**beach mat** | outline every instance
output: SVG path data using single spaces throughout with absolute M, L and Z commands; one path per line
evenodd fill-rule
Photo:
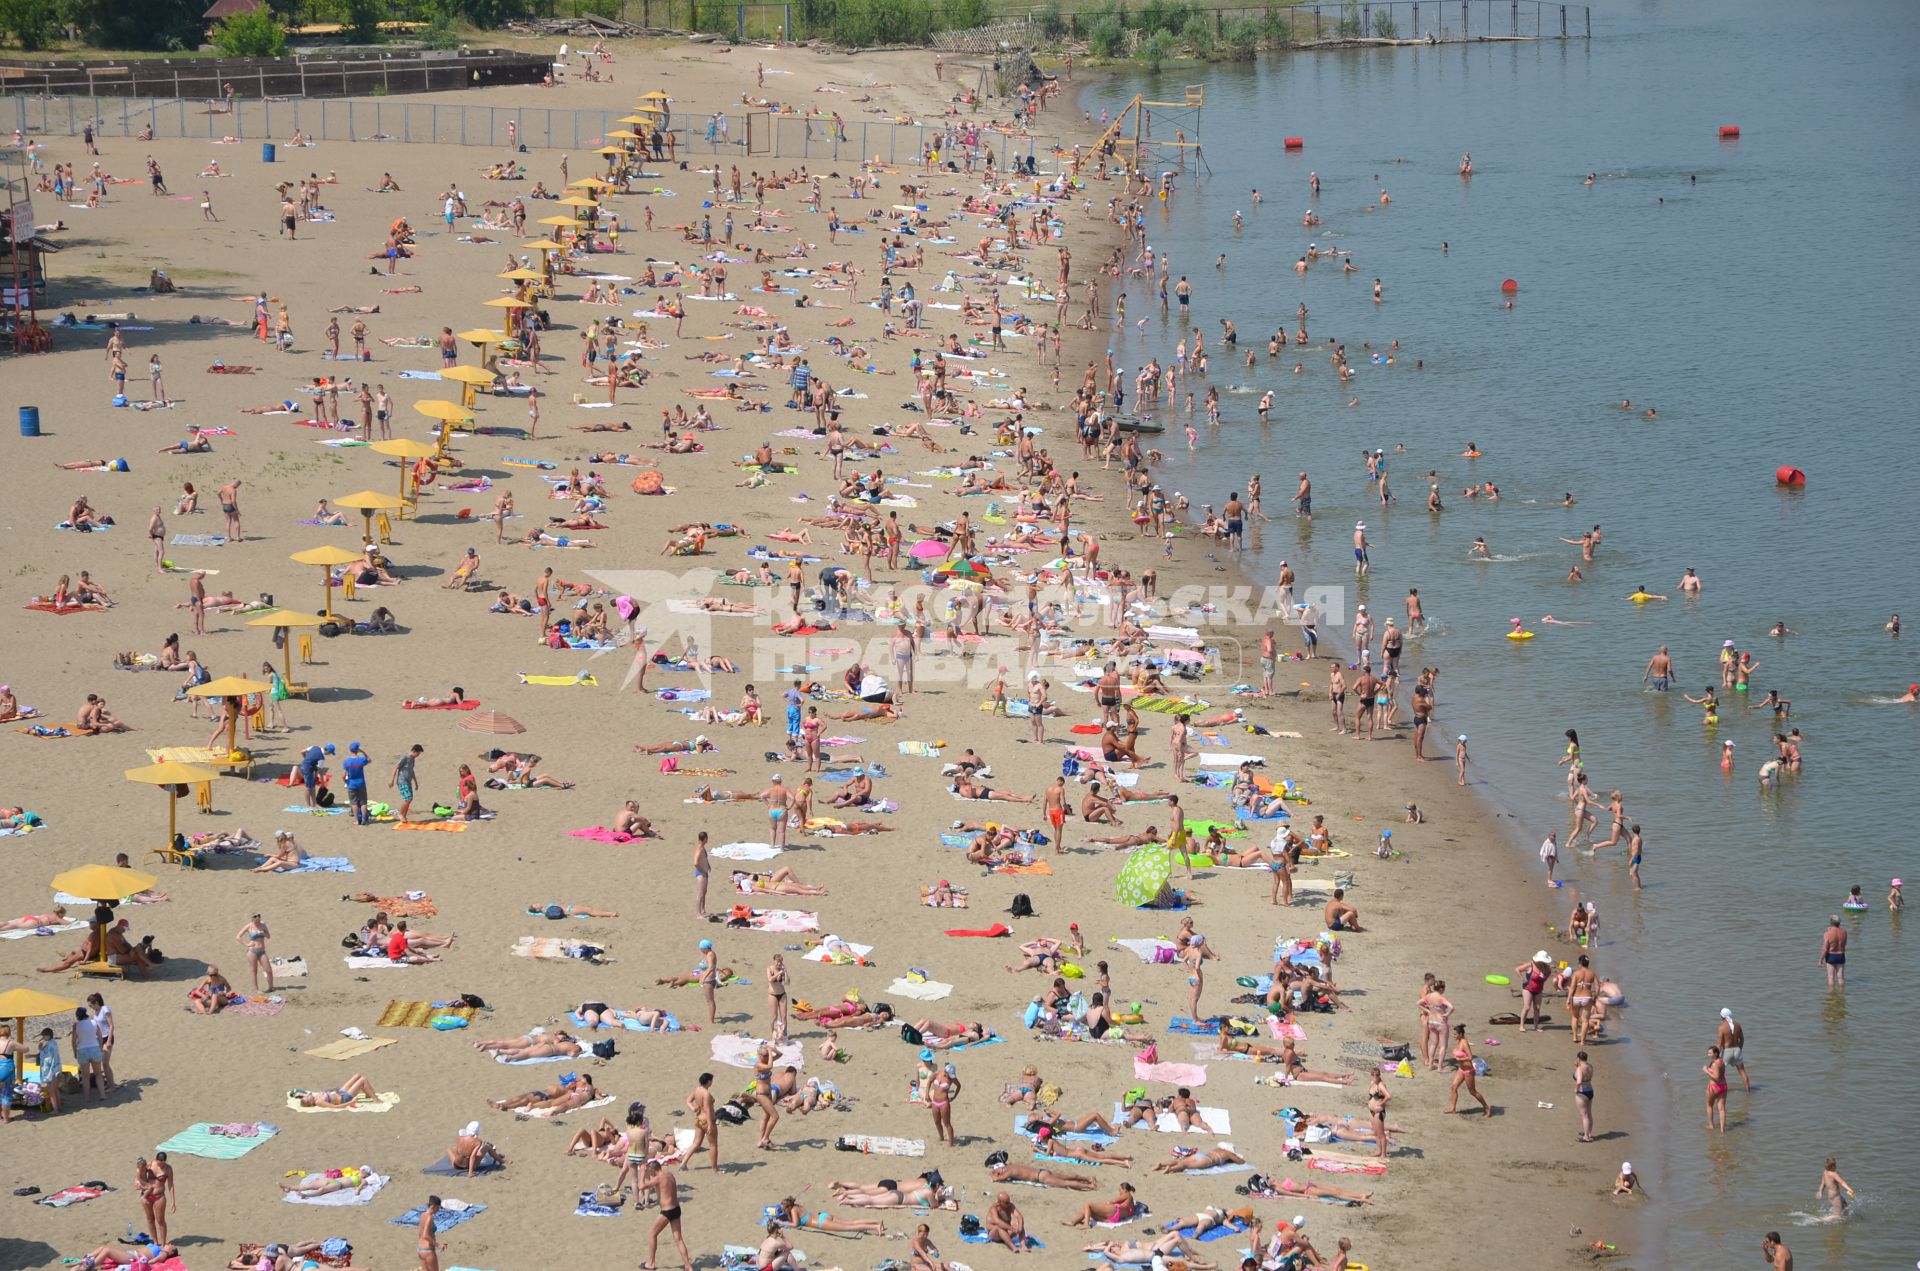
M 195 1123 L 157 1146 L 157 1150 L 218 1160 L 234 1160 L 244 1156 L 278 1133 L 278 1127 L 267 1123 L 258 1123 L 259 1134 L 252 1136 L 238 1136 L 212 1133 L 226 1123 Z
M 308 1055 L 336 1061 L 348 1060 L 397 1043 L 397 1038 L 343 1038 L 326 1045 L 306 1051 Z
M 461 1004 L 439 1004 L 429 1001 L 390 1000 L 375 1027 L 399 1027 L 432 1028 L 431 1019 L 447 1015 L 469 1021 L 475 1015 L 474 1008 Z
M 381 1113 L 389 1111 L 400 1101 L 400 1096 L 393 1092 L 382 1092 L 371 1098 L 363 1096 L 351 1104 L 327 1107 L 306 1107 L 301 1105 L 297 1097 L 289 1094 L 286 1103 L 288 1108 L 294 1111 L 304 1113 L 341 1112 L 356 1113 Z

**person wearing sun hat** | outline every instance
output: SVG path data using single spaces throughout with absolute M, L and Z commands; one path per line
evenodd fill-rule
M 1454 759 L 1456 770 L 1457 785 L 1463 786 L 1467 785 L 1466 774 L 1467 768 L 1472 762 L 1467 746 L 1468 737 L 1465 733 L 1457 735 Z
M 1717 1030 L 1717 1044 L 1721 1049 L 1721 1057 L 1729 1069 L 1737 1070 L 1742 1078 L 1743 1088 L 1748 1094 L 1752 1091 L 1743 1057 L 1744 1039 L 1744 1028 L 1735 1021 L 1731 1008 L 1722 1008 L 1719 1013 L 1720 1021 Z
M 1890 910 L 1897 912 L 1904 910 L 1904 895 L 1902 891 L 1903 884 L 1901 878 L 1893 878 L 1890 884 L 1890 890 L 1887 898 Z
M 717 1005 L 715 997 L 719 981 L 718 958 L 712 939 L 703 939 L 698 942 L 700 955 L 697 973 L 697 979 L 709 1010 L 709 1025 L 717 1025 Z
M 1370 545 L 1366 535 L 1366 522 L 1357 521 L 1353 537 L 1353 546 L 1356 577 L 1365 576 L 1370 565 L 1369 551 Z

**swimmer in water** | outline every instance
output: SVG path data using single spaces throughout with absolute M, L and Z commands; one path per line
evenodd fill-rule
M 1635 603 L 1642 604 L 1652 601 L 1665 601 L 1669 599 L 1667 595 L 1648 593 L 1643 584 L 1625 598 Z
M 1891 880 L 1887 901 L 1890 910 L 1897 912 L 1904 909 L 1903 883 L 1901 879 L 1896 878 Z
M 1483 452 L 1479 450 L 1476 443 L 1470 441 L 1467 445 L 1466 449 L 1462 451 L 1460 457 L 1472 459 L 1476 459 L 1483 456 Z
M 1564 620 L 1558 619 L 1554 616 L 1550 614 L 1544 616 L 1541 620 L 1543 624 L 1556 625 L 1590 625 L 1590 623 L 1585 621 Z
M 1863 910 L 1867 908 L 1867 904 L 1864 899 L 1861 885 L 1855 884 L 1850 886 L 1849 893 L 1843 901 L 1843 908 L 1858 910 Z
M 1839 1221 L 1846 1217 L 1855 1197 L 1854 1189 L 1838 1174 L 1836 1157 L 1827 1157 L 1824 1162 L 1822 1174 L 1816 1189 L 1816 1201 L 1825 1200 L 1829 1206 L 1829 1221 Z
M 1900 616 L 1894 612 L 1887 623 L 1883 625 L 1883 630 L 1892 636 L 1900 636 L 1901 627 Z
M 1920 684 L 1910 684 L 1906 692 L 1896 699 L 1897 703 L 1906 704 L 1920 702 Z
M 1783 620 L 1777 620 L 1767 633 L 1771 637 L 1782 637 L 1799 633 L 1788 627 Z
M 1484 537 L 1476 537 L 1469 551 L 1469 558 L 1490 559 L 1490 552 Z
M 1561 506 L 1566 507 L 1572 507 L 1575 503 L 1575 497 L 1571 492 L 1567 492 L 1564 496 Z

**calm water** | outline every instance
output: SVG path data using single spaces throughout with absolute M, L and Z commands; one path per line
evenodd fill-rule
M 1563 858 L 1564 873 L 1601 907 L 1604 971 L 1625 979 L 1629 1045 L 1650 1083 L 1628 1092 L 1621 1047 L 1604 1052 L 1601 1124 L 1630 1097 L 1659 1132 L 1595 1149 L 1595 1176 L 1629 1155 L 1653 1187 L 1672 1265 L 1730 1265 L 1811 1205 L 1821 1157 L 1832 1152 L 1863 1200 L 1854 1220 L 1789 1236 L 1803 1265 L 1901 1266 L 1920 1258 L 1920 1219 L 1907 1201 L 1920 1155 L 1904 1126 L 1920 1085 L 1909 1055 L 1915 942 L 1881 903 L 1891 876 L 1920 874 L 1911 831 L 1920 713 L 1887 700 L 1920 676 L 1920 626 L 1897 642 L 1880 631 L 1893 610 L 1920 625 L 1914 405 L 1896 379 L 1915 339 L 1918 86 L 1911 59 L 1920 5 L 1884 0 L 1813 10 L 1779 0 L 1697 0 L 1596 11 L 1593 43 L 1463 46 L 1275 57 L 1255 67 L 1177 71 L 1103 87 L 1083 105 L 1117 107 L 1137 87 L 1162 100 L 1204 76 L 1207 181 L 1188 180 L 1148 238 L 1193 280 L 1227 421 L 1190 459 L 1176 430 L 1163 440 L 1171 484 L 1218 505 L 1251 469 L 1265 472 L 1272 523 L 1254 543 L 1263 576 L 1286 556 L 1308 584 L 1350 578 L 1352 522 L 1364 515 L 1376 548 L 1366 600 L 1384 618 L 1418 585 L 1439 628 L 1408 659 L 1442 665 L 1443 723 L 1471 734 L 1484 791 L 1516 817 L 1516 870 L 1542 885 L 1532 846 L 1566 820 L 1560 732 L 1578 727 L 1594 785 L 1622 788 L 1647 834 L 1646 892 L 1633 896 L 1619 854 Z M 1698 695 L 1726 638 L 1757 654 L 1756 689 L 1780 688 L 1806 736 L 1806 772 L 1774 794 L 1756 791 L 1771 729 L 1766 713 L 1730 705 L 1711 734 L 1694 706 L 1639 691 L 1639 672 L 1657 645 L 1671 645 L 1684 687 Z M 1722 1005 L 1742 1017 L 1757 1094 L 1734 1093 L 1726 1138 L 1703 1132 L 1701 1066 Z M 1855 919 L 1848 991 L 1829 997 L 1816 958 L 1820 930 L 1854 881 L 1873 902 Z M 1269 362 L 1264 339 L 1305 300 L 1313 339 L 1343 339 L 1359 375 L 1343 392 L 1321 353 Z M 1171 354 L 1173 340 L 1134 281 L 1128 321 L 1150 312 L 1149 329 L 1115 336 L 1124 367 Z M 1607 538 L 1583 586 L 1562 581 L 1578 551 L 1557 541 L 1598 522 Z M 1361 446 L 1387 448 L 1396 507 L 1368 503 Z M 1290 271 L 1309 239 L 1354 253 L 1358 273 Z M 1318 527 L 1304 537 L 1284 504 L 1300 468 L 1314 475 Z M 1219 356 L 1222 315 L 1261 353 L 1251 372 Z M 1367 367 L 1360 342 L 1403 342 L 1399 367 Z M 1302 229 L 1309 170 L 1321 175 L 1323 227 Z M 1771 473 L 1788 462 L 1812 474 L 1803 494 L 1777 491 Z M 1680 603 L 1675 585 L 1688 565 L 1707 580 L 1700 602 Z M 1524 616 L 1541 637 L 1522 646 L 1501 638 L 1509 616 Z M 1459 498 L 1470 477 L 1498 483 L 1499 505 Z M 1252 408 L 1266 387 L 1278 392 L 1277 422 L 1262 430 Z M 1677 600 L 1639 609 L 1622 599 L 1641 582 Z M 1446 514 L 1424 512 L 1427 469 L 1438 469 Z M 1658 407 L 1657 422 L 1620 412 L 1621 398 Z M 1467 560 L 1474 537 L 1486 536 L 1497 561 Z M 1522 285 L 1510 312 L 1496 290 L 1510 276 Z M 1764 635 L 1777 617 L 1801 633 L 1782 642 Z M 1718 765 L 1724 739 L 1738 743 L 1731 778 Z M 1473 151 L 1478 176 L 1456 176 L 1461 150 Z M 1715 139 L 1723 122 L 1744 128 L 1737 144 Z M 1488 455 L 1473 465 L 1457 457 L 1471 440 Z M 1285 135 L 1305 136 L 1305 152 L 1281 154 Z M 1588 626 L 1541 626 L 1547 612 Z M 1385 186 L 1394 205 L 1367 212 Z M 1368 302 L 1377 275 L 1389 303 Z

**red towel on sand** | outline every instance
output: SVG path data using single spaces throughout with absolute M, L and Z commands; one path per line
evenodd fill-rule
M 432 706 L 424 706 L 410 699 L 401 703 L 403 709 L 421 710 L 425 709 L 442 710 L 473 710 L 480 706 L 480 701 L 476 699 L 470 699 L 457 703 Z
M 1011 929 L 1000 923 L 995 923 L 992 927 L 985 929 L 948 929 L 945 934 L 956 937 L 997 937 L 1008 936 L 1012 934 Z

